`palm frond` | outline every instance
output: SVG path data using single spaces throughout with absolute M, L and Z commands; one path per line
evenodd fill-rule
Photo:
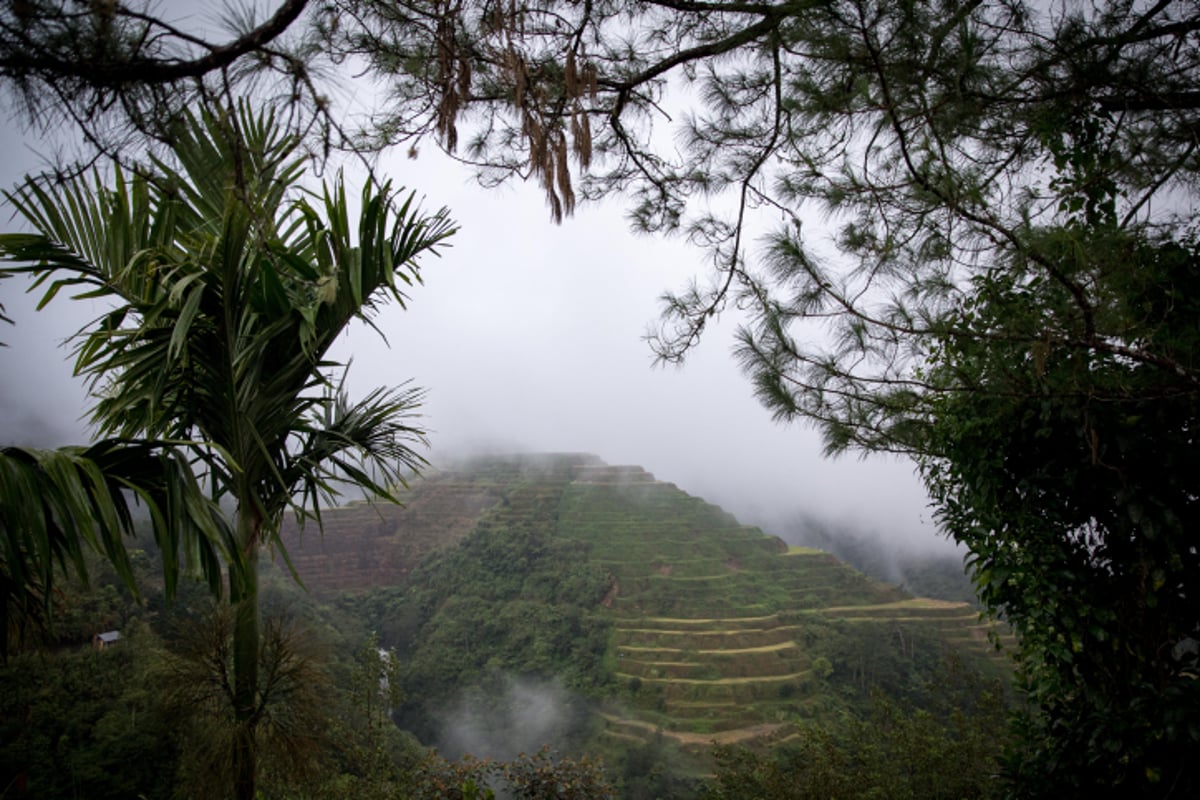
M 293 499 L 292 508 L 299 518 L 315 518 L 320 524 L 320 509 L 340 494 L 337 485 L 348 481 L 369 496 L 397 503 L 396 489 L 407 486 L 407 479 L 428 464 L 417 448 L 427 444 L 424 431 L 417 423 L 424 391 L 414 387 L 404 386 L 394 389 L 377 389 L 358 402 L 351 402 L 343 384 L 329 388 L 328 401 L 317 408 L 300 431 L 301 440 L 295 452 L 289 454 L 285 474 Z
M 316 194 L 298 187 L 305 161 L 295 138 L 278 132 L 271 115 L 257 115 L 244 106 L 223 113 L 184 118 L 174 139 L 172 160 L 156 159 L 128 177 L 116 169 L 108 185 L 98 172 L 63 182 L 28 180 L 7 197 L 38 233 L 0 236 L 0 258 L 14 265 L 3 270 L 33 275 L 45 306 L 63 290 L 114 299 L 117 306 L 82 331 L 75 344 L 76 371 L 92 382 L 94 420 L 102 434 L 124 442 L 143 440 L 198 443 L 185 449 L 109 450 L 42 458 L 3 487 L 38 481 L 63 490 L 47 494 L 43 508 L 13 506 L 13 512 L 41 521 L 12 552 L 33 554 L 12 563 L 27 578 L 27 567 L 57 560 L 60 569 L 83 570 L 82 547 L 96 547 L 127 573 L 121 538 L 128 530 L 126 490 L 147 504 L 167 565 L 195 565 L 218 592 L 221 562 L 237 573 L 256 540 L 275 541 L 279 516 L 287 506 L 319 520 L 320 508 L 336 496 L 339 480 L 358 484 L 370 495 L 395 499 L 394 489 L 422 464 L 423 432 L 412 422 L 421 394 L 413 388 L 379 389 L 355 404 L 325 375 L 339 366 L 327 360 L 326 351 L 354 318 L 368 321 L 388 301 L 404 308 L 409 287 L 420 282 L 419 259 L 439 252 L 456 229 L 445 210 L 423 213 L 414 194 L 400 195 L 387 184 L 367 183 L 353 203 L 342 176 Z M 253 526 L 231 529 L 209 514 L 214 502 L 227 494 L 258 517 Z M 200 479 L 210 488 L 208 497 L 197 491 Z
M 422 213 L 412 193 L 399 203 L 389 184 L 363 186 L 357 232 L 352 228 L 344 181 L 340 175 L 332 187 L 325 186 L 319 208 L 303 198 L 294 206 L 306 225 L 305 245 L 300 251 L 308 262 L 314 264 L 329 288 L 319 299 L 312 321 L 302 327 L 301 334 L 305 347 L 319 359 L 346 324 L 355 318 L 367 321 L 384 302 L 392 301 L 404 309 L 408 299 L 404 289 L 420 281 L 419 258 L 427 254 L 437 255 L 457 229 L 445 207 L 429 215 Z
M 38 598 L 47 614 L 57 576 L 71 576 L 87 581 L 86 548 L 102 553 L 113 566 L 119 578 L 136 594 L 133 571 L 124 542 L 135 535 L 135 508 L 142 507 L 151 520 L 156 541 L 163 552 L 164 590 L 173 597 L 181 572 L 196 572 L 216 590 L 221 584 L 221 562 L 232 538 L 227 524 L 194 477 L 186 446 L 171 443 L 119 440 L 105 440 L 87 447 L 68 447 L 50 450 L 6 446 L 0 449 L 0 582 L 6 587 L 5 608 L 18 615 L 30 612 L 33 599 Z M 0 651 L 7 651 L 7 639 L 0 637 Z

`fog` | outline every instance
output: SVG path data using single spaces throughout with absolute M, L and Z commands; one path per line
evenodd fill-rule
M 482 190 L 465 170 L 427 147 L 415 161 L 398 154 L 382 162 L 383 174 L 423 195 L 427 209 L 447 206 L 462 228 L 441 258 L 425 259 L 422 284 L 411 291 L 407 310 L 388 305 L 375 320 L 387 343 L 363 324 L 353 328 L 338 344 L 333 356 L 354 361 L 348 384 L 355 395 L 410 380 L 428 391 L 422 422 L 429 430 L 434 465 L 477 452 L 591 452 L 610 464 L 636 464 L 689 492 L 725 507 L 744 521 L 768 527 L 799 512 L 873 530 L 907 547 L 940 549 L 947 546 L 929 523 L 925 496 L 910 462 L 887 457 L 822 459 L 819 437 L 806 427 L 778 425 L 753 397 L 751 387 L 730 355 L 736 313 L 722 316 L 682 367 L 657 368 L 643 336 L 659 315 L 659 295 L 705 273 L 704 256 L 681 241 L 630 234 L 618 200 L 582 208 L 561 226 L 553 226 L 536 185 Z M 0 281 L 0 300 L 18 325 L 0 327 L 0 375 L 0 442 L 36 445 L 59 445 L 84 438 L 84 394 L 61 341 L 102 310 L 61 297 L 39 314 L 19 280 Z M 5 152 L 25 155 L 5 161 L 0 180 L 8 188 L 25 171 L 38 168 L 38 147 L 10 125 L 2 132 Z M 5 213 L 6 231 L 15 225 Z
M 468 754 L 479 759 L 512 760 L 522 754 L 534 754 L 549 742 L 565 742 L 587 721 L 588 715 L 581 711 L 580 698 L 567 691 L 556 679 L 505 676 L 493 679 L 500 682 L 485 697 L 479 689 L 465 693 L 447 708 L 438 721 L 437 748 L 441 754 L 453 762 Z

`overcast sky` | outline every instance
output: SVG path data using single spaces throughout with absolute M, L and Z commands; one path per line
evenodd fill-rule
M 679 241 L 637 236 L 627 231 L 619 201 L 582 208 L 561 226 L 552 225 L 540 191 L 533 185 L 483 190 L 467 171 L 426 147 L 415 162 L 399 153 L 383 162 L 386 175 L 425 196 L 427 207 L 448 206 L 462 229 L 442 258 L 425 260 L 423 285 L 412 291 L 409 310 L 389 306 L 377 320 L 391 347 L 368 329 L 354 329 L 339 343 L 337 355 L 355 359 L 349 382 L 354 394 L 410 380 L 429 391 L 424 413 L 435 465 L 465 451 L 580 451 L 594 453 L 610 464 L 636 464 L 755 523 L 803 512 L 867 527 L 912 544 L 948 547 L 929 522 L 926 500 L 910 462 L 881 457 L 822 459 L 818 436 L 806 427 L 777 425 L 757 402 L 730 354 L 735 318 L 726 316 L 682 367 L 655 368 L 643 335 L 658 316 L 658 295 L 704 273 L 703 255 Z M 82 423 L 83 389 L 70 375 L 69 353 L 60 342 L 100 310 L 61 298 L 38 314 L 19 281 L 0 282 L 0 299 L 18 326 L 0 328 L 0 412 L 0 442 L 44 445 L 64 443 L 85 435 Z M 0 184 L 9 188 L 24 172 L 37 169 L 47 144 L 4 122 Z M 11 208 L 2 215 L 3 230 L 12 230 Z

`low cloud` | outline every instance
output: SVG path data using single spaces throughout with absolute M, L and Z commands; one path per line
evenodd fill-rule
M 577 733 L 584 719 L 579 700 L 557 680 L 506 676 L 494 678 L 495 685 L 466 691 L 440 719 L 437 746 L 442 755 L 453 760 L 469 754 L 477 758 L 510 760 L 523 753 L 533 753 L 547 744 L 558 750 Z

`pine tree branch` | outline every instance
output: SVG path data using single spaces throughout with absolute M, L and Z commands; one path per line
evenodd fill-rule
M 281 35 L 297 20 L 308 4 L 308 0 L 286 0 L 266 22 L 225 45 L 208 47 L 208 55 L 188 60 L 148 57 L 136 55 L 107 62 L 84 58 L 70 58 L 55 54 L 43 48 L 32 48 L 0 54 L 0 74 L 19 76 L 40 73 L 80 80 L 95 87 L 108 87 L 132 84 L 148 85 L 163 84 L 201 76 L 227 67 L 243 56 L 261 50 Z M 173 32 L 174 37 L 195 42 L 192 37 Z M 167 27 L 162 23 L 153 19 L 152 24 L 159 27 Z

